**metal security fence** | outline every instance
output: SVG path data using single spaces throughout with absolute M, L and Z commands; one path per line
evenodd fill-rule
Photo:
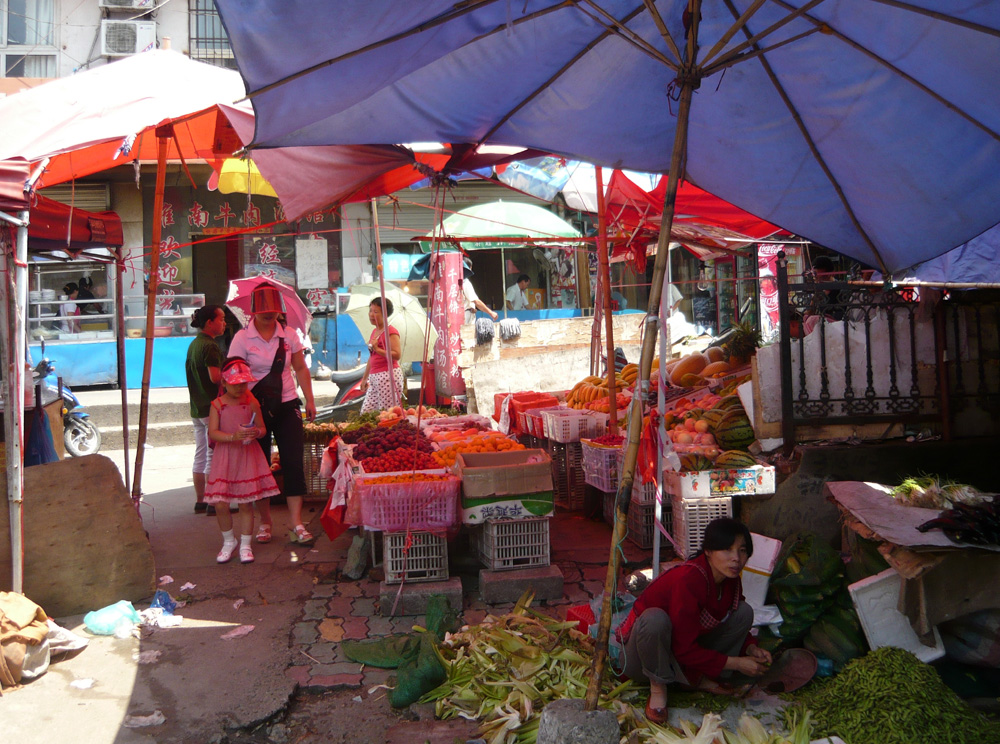
M 822 426 L 836 424 L 900 423 L 910 425 L 934 421 L 945 436 L 993 433 L 1000 413 L 1000 303 L 994 293 L 905 288 L 860 281 L 818 282 L 810 277 L 799 283 L 790 283 L 785 260 L 778 261 L 782 414 L 782 429 L 787 448 L 795 444 L 795 426 Z M 975 409 L 977 421 L 964 420 L 955 428 L 957 414 Z

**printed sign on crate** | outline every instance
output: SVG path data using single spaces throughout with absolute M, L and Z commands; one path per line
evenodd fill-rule
M 666 471 L 664 475 L 665 491 L 681 498 L 689 499 L 722 496 L 736 496 L 774 493 L 775 485 L 775 472 L 772 466 L 754 466 L 749 468 L 690 471 Z

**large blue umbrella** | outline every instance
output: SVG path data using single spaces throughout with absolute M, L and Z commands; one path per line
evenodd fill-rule
M 256 112 L 256 144 L 266 146 L 408 142 L 418 140 L 524 145 L 613 167 L 662 172 L 669 168 L 680 105 L 674 98 L 685 82 L 695 85 L 683 175 L 704 189 L 772 223 L 887 271 L 909 266 L 957 246 L 1000 222 L 1000 3 L 863 0 L 702 0 L 694 65 L 684 63 L 686 0 L 538 0 L 455 2 L 451 0 L 358 0 L 324 4 L 277 0 L 217 0 Z

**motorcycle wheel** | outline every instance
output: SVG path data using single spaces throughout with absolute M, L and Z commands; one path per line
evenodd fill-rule
M 101 434 L 99 430 L 91 421 L 85 419 L 71 418 L 64 427 L 64 442 L 66 450 L 71 456 L 78 457 L 97 453 L 101 445 Z

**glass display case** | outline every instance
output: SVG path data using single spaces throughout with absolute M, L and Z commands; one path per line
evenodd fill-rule
M 157 295 L 156 313 L 154 317 L 154 337 L 161 337 L 197 335 L 198 330 L 192 327 L 190 323 L 192 314 L 199 308 L 205 306 L 205 294 L 175 294 L 171 293 Z M 127 338 L 140 338 L 145 337 L 147 301 L 143 296 L 125 297 L 126 310 L 125 321 Z
M 29 281 L 27 331 L 31 342 L 41 341 L 52 342 L 90 340 L 114 340 L 116 333 L 116 322 L 114 310 L 114 272 L 109 270 L 109 265 L 99 261 L 69 261 L 65 262 L 34 262 L 29 269 Z

